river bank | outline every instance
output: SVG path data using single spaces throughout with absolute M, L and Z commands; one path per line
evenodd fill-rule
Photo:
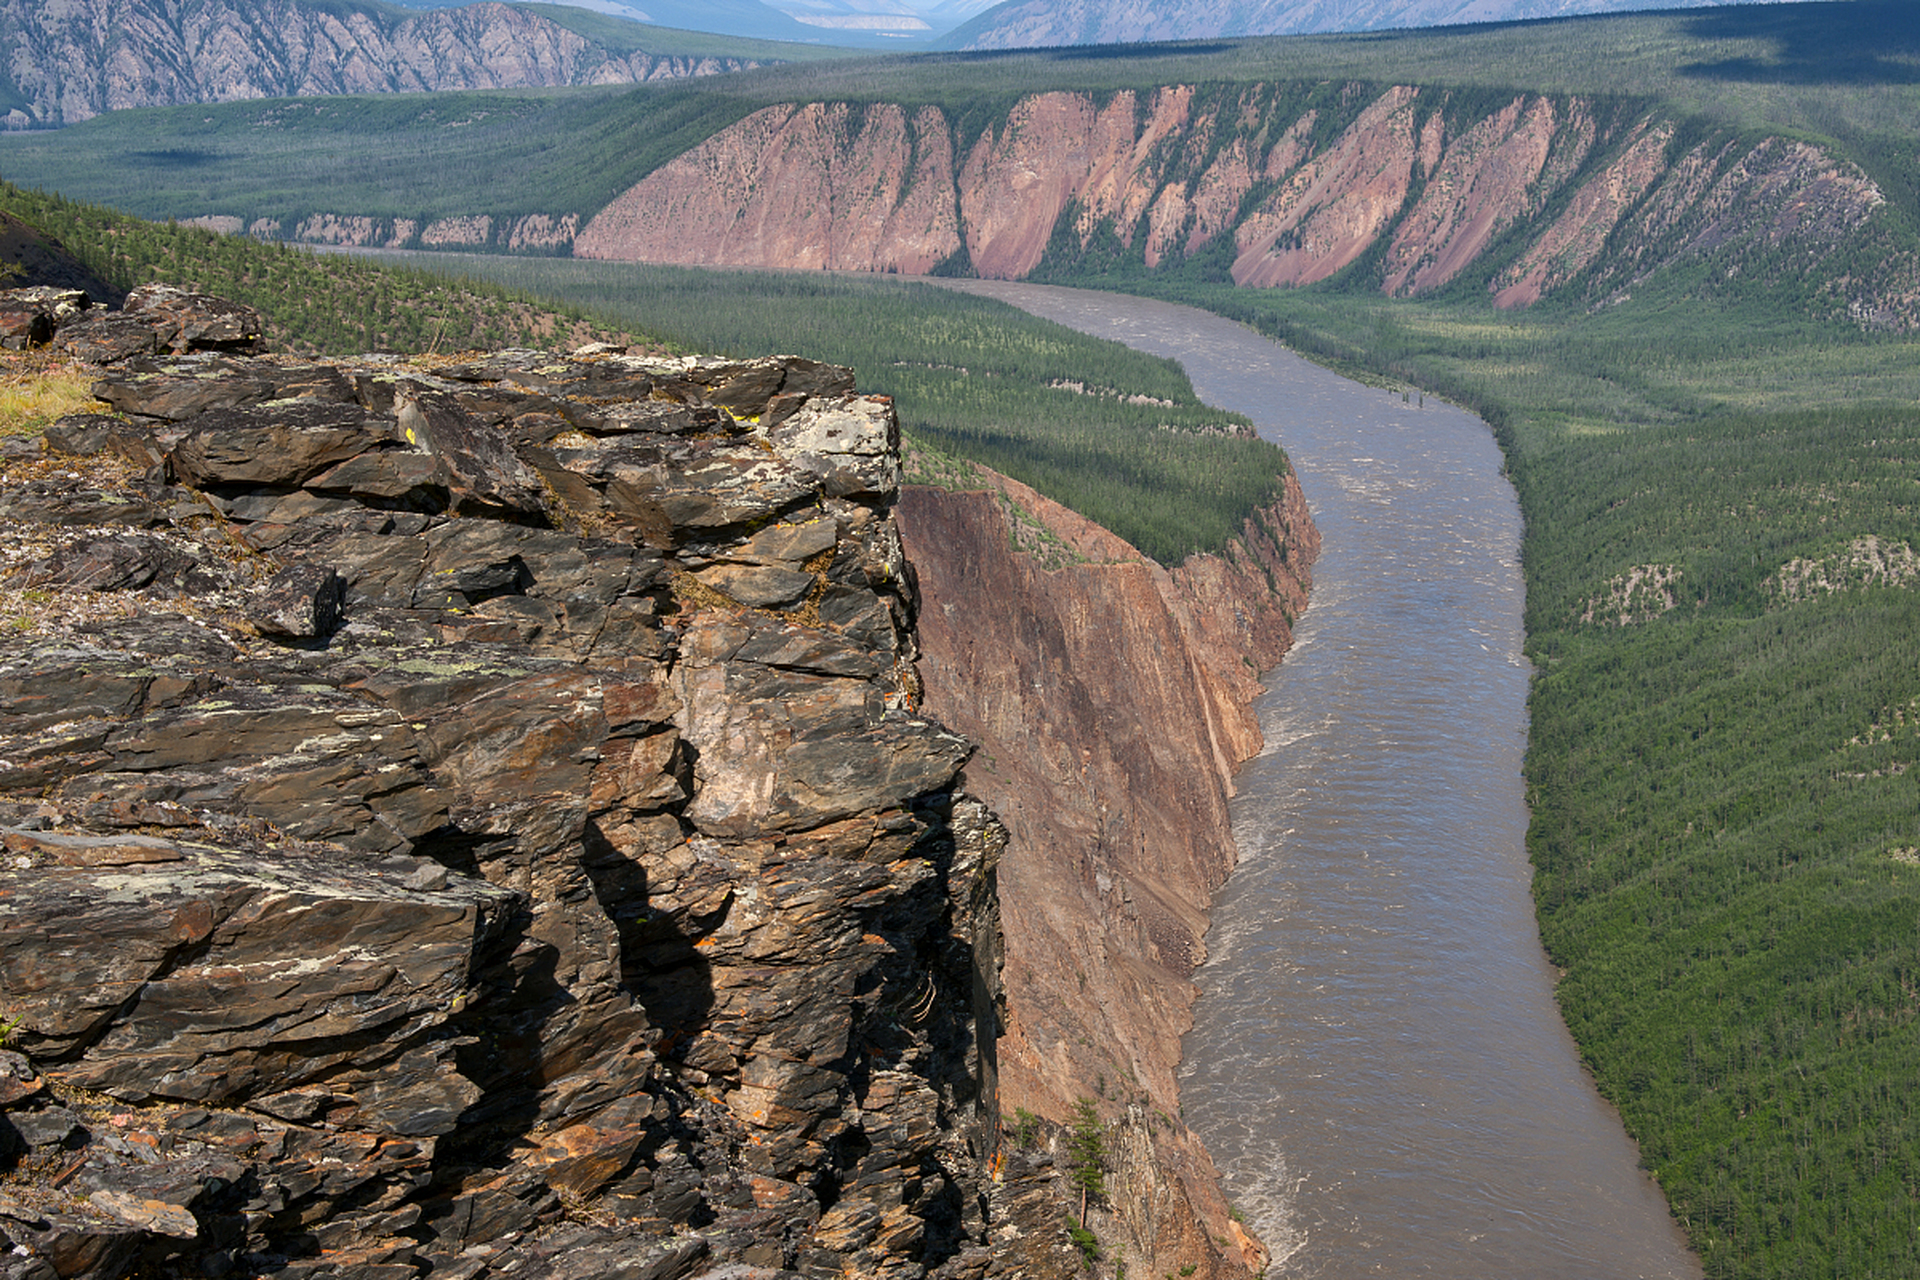
M 1701 1273 L 1612 1110 L 1593 1089 L 1560 1020 L 1531 908 L 1520 763 L 1525 747 L 1528 670 L 1521 654 L 1518 508 L 1486 424 L 1434 399 L 1422 406 L 1336 377 L 1234 323 L 1191 309 L 1108 294 L 967 281 L 962 285 L 1078 329 L 1182 360 L 1203 400 L 1247 414 L 1293 458 L 1327 547 L 1315 568 L 1314 602 L 1260 709 L 1268 748 L 1239 774 L 1233 817 L 1243 864 L 1218 898 L 1181 1080 L 1186 1118 L 1221 1167 L 1228 1190 L 1289 1277 L 1694 1277 Z

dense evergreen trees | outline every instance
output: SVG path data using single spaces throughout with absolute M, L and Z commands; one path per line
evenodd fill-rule
M 535 303 L 492 284 L 409 267 L 397 267 L 180 225 L 148 223 L 110 210 L 0 183 L 0 207 L 53 237 L 102 278 L 123 289 L 156 279 L 253 304 L 268 318 L 268 342 L 277 349 L 332 354 L 381 350 L 410 353 L 441 352 L 510 345 L 547 346 L 613 332 L 593 324 L 578 309 Z
M 1920 410 L 1892 409 L 1721 418 L 1605 438 L 1567 437 L 1524 452 L 1516 475 L 1529 516 L 1530 641 L 1537 665 L 1530 758 L 1536 891 L 1547 949 L 1568 974 L 1559 991 L 1568 1022 L 1603 1088 L 1618 1104 L 1713 1276 L 1920 1275 L 1920 1036 L 1920 724 L 1919 607 L 1910 549 L 1920 541 Z M 1674 607 L 1624 625 L 1584 620 L 1588 601 L 1631 564 L 1672 565 Z

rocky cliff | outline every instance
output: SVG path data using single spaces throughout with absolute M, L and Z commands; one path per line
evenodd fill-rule
M 1350 271 L 1391 296 L 1470 288 L 1499 307 L 1522 307 L 1552 296 L 1603 307 L 1667 273 L 1693 271 L 1796 290 L 1813 310 L 1851 317 L 1867 328 L 1912 330 L 1920 320 L 1920 258 L 1881 235 L 1899 219 L 1878 187 L 1859 167 L 1806 140 L 1741 138 L 1656 117 L 1633 105 L 1527 92 L 1465 102 L 1442 88 L 1353 85 L 1167 86 L 1098 97 L 1061 91 L 1027 95 L 968 134 L 937 106 L 789 104 L 761 109 L 645 177 L 600 211 L 585 211 L 571 250 L 579 257 L 753 267 L 814 267 L 910 273 L 941 269 L 1009 279 L 1099 265 L 1155 271 L 1196 260 L 1246 287 L 1298 286 Z
M 892 515 L 899 469 L 891 404 L 854 394 L 849 372 L 800 360 L 650 360 L 610 351 L 315 363 L 258 354 L 258 316 L 161 288 L 142 288 L 106 317 L 42 295 L 58 353 L 99 363 L 94 411 L 0 439 L 0 602 L 12 641 L 0 669 L 0 1004 L 8 1045 L 0 1064 L 0 1274 L 34 1280 L 152 1276 L 619 1276 L 1066 1276 L 1079 1270 L 1045 1155 L 998 1151 L 995 1033 L 1003 1014 L 995 875 L 1007 835 L 958 774 L 971 746 L 921 713 L 911 576 Z
M 1212 896 L 1236 861 L 1227 808 L 1234 768 L 1262 743 L 1251 707 L 1259 673 L 1277 663 L 1291 641 L 1291 622 L 1303 606 L 1319 539 L 1291 474 L 1281 502 L 1253 518 L 1227 555 L 1193 558 L 1169 573 L 1108 533 L 1014 482 L 978 470 L 971 492 L 909 486 L 898 519 L 922 595 L 921 662 L 928 711 L 980 744 L 964 772 L 965 786 L 1000 813 L 1010 836 L 1000 867 L 1008 1014 L 999 1054 L 1003 1105 L 1067 1121 L 1078 1098 L 1093 1100 L 1123 1155 L 1110 1183 L 1112 1212 L 1095 1221 L 1146 1272 L 1242 1276 L 1263 1268 L 1265 1255 L 1230 1216 L 1208 1155 L 1181 1121 L 1176 1076 Z M 1021 549 L 1036 540 L 1050 548 L 1045 558 Z
M 18 128 L 73 124 L 114 109 L 308 95 L 633 83 L 742 70 L 758 63 L 741 58 L 664 54 L 607 46 L 523 7 L 487 2 L 411 13 L 377 4 L 320 4 L 297 1 L 182 3 L 177 0 L 69 0 L 56 6 L 27 0 L 4 0 L 0 12 L 12 101 L 3 125 Z

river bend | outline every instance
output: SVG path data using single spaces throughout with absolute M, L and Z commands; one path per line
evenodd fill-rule
M 1107 294 L 996 282 L 951 282 L 1080 330 L 1182 361 L 1202 400 L 1246 415 L 1293 458 L 1324 541 L 1310 607 L 1259 708 L 1268 749 L 1241 770 L 1233 813 L 1242 864 L 1217 900 L 1182 1084 L 1185 1118 L 1217 1157 L 1231 1198 L 1275 1253 L 1274 1277 L 1430 1277 L 1442 1280 L 1689 1280 L 1702 1274 L 1613 1110 L 1594 1090 L 1558 1014 L 1530 900 L 1522 764 L 1527 723 L 1518 507 L 1487 425 L 1457 407 L 1362 386 L 1317 367 L 1243 326 L 1194 309 Z

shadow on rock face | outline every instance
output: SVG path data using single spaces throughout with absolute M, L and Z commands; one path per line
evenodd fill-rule
M 689 917 L 686 929 L 671 914 L 650 907 L 647 871 L 641 863 L 621 855 L 596 824 L 589 823 L 582 862 L 602 910 L 618 929 L 621 985 L 645 1009 L 649 1023 L 663 1033 L 655 1052 L 671 1060 L 684 1060 L 688 1041 L 701 1030 L 715 1002 L 711 966 L 696 946 L 697 941 L 719 926 L 732 902 L 730 898 L 708 912 Z

